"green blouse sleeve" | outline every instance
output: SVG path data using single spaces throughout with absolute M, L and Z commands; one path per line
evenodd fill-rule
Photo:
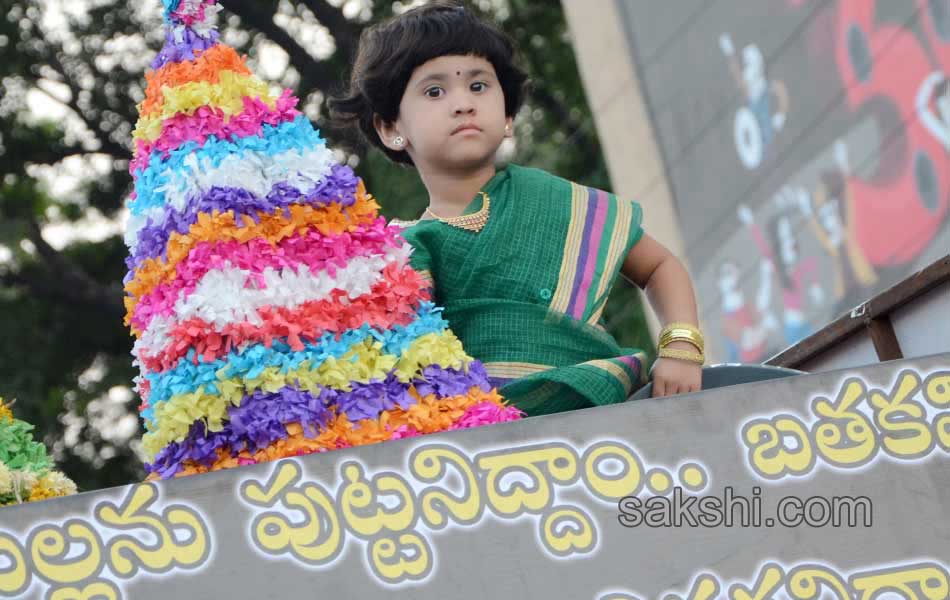
M 430 288 L 434 288 L 434 281 L 432 273 L 433 269 L 432 258 L 431 254 L 416 234 L 413 227 L 409 227 L 403 231 L 403 237 L 412 247 L 412 252 L 410 256 L 410 266 L 420 275 Z

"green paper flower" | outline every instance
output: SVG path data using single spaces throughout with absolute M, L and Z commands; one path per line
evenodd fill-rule
M 33 440 L 32 433 L 34 427 L 24 421 L 14 420 L 0 420 L 0 462 L 4 463 L 10 470 L 28 470 L 38 474 L 43 474 L 50 469 L 51 465 L 44 445 Z

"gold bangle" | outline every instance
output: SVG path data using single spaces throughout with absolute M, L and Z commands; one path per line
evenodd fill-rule
M 695 347 L 700 353 L 704 353 L 704 338 L 699 329 L 692 325 L 687 323 L 671 323 L 664 327 L 660 334 L 657 346 L 661 349 L 667 346 L 674 341 L 686 341 Z
M 683 329 L 672 329 L 659 339 L 658 345 L 659 349 L 665 347 L 676 341 L 684 341 L 694 346 L 700 352 L 704 352 L 704 341 L 701 337 L 697 337 L 694 333 L 689 330 Z
M 704 355 L 700 353 L 670 348 L 663 348 L 659 350 L 658 355 L 661 358 L 668 358 L 685 361 L 701 365 L 703 365 L 705 361 Z

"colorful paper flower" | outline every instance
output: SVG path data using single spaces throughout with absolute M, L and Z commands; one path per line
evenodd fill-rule
M 32 434 L 33 426 L 23 421 L 14 418 L 9 406 L 0 397 L 0 506 L 36 501 L 52 497 L 63 496 L 76 493 L 76 486 L 62 473 L 50 470 L 51 462 L 47 455 L 45 446 L 33 440 Z
M 142 396 L 140 413 L 148 430 L 143 439 L 151 479 L 162 479 L 514 419 L 521 413 L 507 407 L 491 387 L 483 367 L 469 356 L 430 300 L 427 282 L 409 266 L 410 246 L 378 213 L 379 206 L 350 168 L 342 163 L 296 106 L 298 100 L 287 90 L 277 95 L 248 69 L 242 57 L 222 43 L 212 25 L 219 8 L 215 0 L 164 0 L 166 43 L 146 77 L 146 92 L 134 132 L 135 148 L 130 168 L 135 187 L 128 200 L 126 319 L 135 338 L 136 391 Z M 42 479 L 34 491 L 37 497 L 55 493 L 57 487 Z

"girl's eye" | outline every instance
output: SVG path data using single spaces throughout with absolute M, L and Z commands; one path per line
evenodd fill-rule
M 484 82 L 475 82 L 471 84 L 471 88 L 470 89 L 475 92 L 479 92 L 483 91 L 487 88 L 487 84 Z
M 425 95 L 430 98 L 437 98 L 441 96 L 443 92 L 442 88 L 437 86 L 433 86 L 426 89 L 424 92 Z

